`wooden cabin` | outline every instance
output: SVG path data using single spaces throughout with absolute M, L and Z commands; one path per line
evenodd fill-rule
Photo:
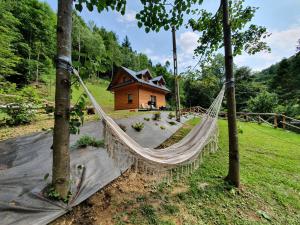
M 147 69 L 137 72 L 124 67 L 120 67 L 113 75 L 111 82 L 107 90 L 114 92 L 114 106 L 115 110 L 134 109 L 158 109 L 166 106 L 166 96 L 170 91 L 166 86 L 166 82 L 162 76 L 160 76 L 153 78 L 149 70 Z

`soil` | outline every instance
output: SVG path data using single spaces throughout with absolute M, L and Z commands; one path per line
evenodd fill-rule
M 99 191 L 78 206 L 74 207 L 72 211 L 50 224 L 53 225 L 91 225 L 95 224 L 108 225 L 115 224 L 114 216 L 119 214 L 125 211 L 130 211 L 131 210 L 126 203 L 136 201 L 139 197 L 143 196 L 147 193 L 151 192 L 153 180 L 150 176 L 133 172 L 129 170 L 113 182 L 103 189 Z M 121 220 L 126 223 L 129 223 L 129 219 L 125 216 Z M 138 206 L 131 205 L 132 210 Z

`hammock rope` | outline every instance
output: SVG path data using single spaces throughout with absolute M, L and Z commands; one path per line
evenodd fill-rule
M 104 129 L 104 139 L 106 148 L 110 156 L 121 170 L 128 168 L 133 165 L 133 168 L 137 171 L 139 171 L 156 176 L 156 179 L 165 178 L 173 178 L 174 172 L 184 175 L 190 174 L 193 170 L 197 168 L 202 161 L 203 155 L 206 151 L 215 152 L 218 148 L 218 133 L 217 120 L 225 90 L 225 86 L 223 86 L 220 92 L 202 118 L 201 122 L 192 129 L 183 139 L 169 147 L 161 149 L 148 148 L 140 146 L 139 144 L 124 132 L 113 119 L 109 117 L 97 102 L 84 83 L 76 70 L 74 69 L 74 73 L 77 77 L 79 81 L 94 107 L 96 112 L 102 120 Z

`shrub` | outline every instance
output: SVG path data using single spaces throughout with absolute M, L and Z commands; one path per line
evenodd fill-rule
M 146 118 L 145 116 L 144 120 L 146 121 L 150 121 L 150 118 Z
M 32 104 L 20 103 L 13 103 L 15 104 L 11 104 L 7 105 L 7 107 L 5 111 L 8 117 L 5 120 L 6 124 L 10 126 L 14 126 L 18 125 L 27 124 L 31 123 L 35 117 L 35 110 L 32 109 Z
M 270 93 L 266 91 L 263 91 L 254 98 L 251 98 L 247 103 L 248 107 L 251 112 L 268 113 L 273 112 L 278 102 L 278 98 L 276 94 L 274 93 Z
M 20 90 L 17 90 L 14 85 L 11 85 L 1 91 L 2 92 L 6 94 L 11 94 L 15 96 L 9 101 L 14 103 L 8 104 L 7 103 L 7 108 L 4 110 L 8 117 L 5 119 L 5 123 L 10 126 L 20 125 L 23 124 L 27 124 L 33 121 L 35 117 L 36 110 L 32 108 L 39 106 L 37 105 L 41 102 L 37 92 L 34 88 L 29 86 L 24 88 Z
M 167 214 L 173 215 L 179 212 L 179 208 L 175 205 L 167 204 L 163 204 L 163 208 Z
M 126 126 L 122 124 L 118 124 L 119 127 L 125 132 L 126 132 L 127 128 Z
M 98 140 L 94 137 L 88 136 L 89 135 L 85 135 L 83 136 L 74 144 L 73 148 L 86 148 L 87 146 L 100 147 L 104 147 L 104 141 L 102 140 Z
M 165 130 L 166 128 L 164 126 L 160 126 L 160 129 Z
M 146 217 L 148 221 L 149 224 L 158 224 L 158 220 L 154 207 L 152 205 L 148 205 L 144 204 L 146 205 L 142 205 L 140 209 L 142 215 Z
M 144 123 L 138 122 L 132 125 L 133 130 L 134 129 L 139 132 L 144 128 Z
M 171 126 L 176 125 L 176 122 L 172 121 L 168 121 L 168 122 Z
M 161 113 L 160 112 L 156 112 L 153 114 L 153 118 L 152 119 L 157 121 L 161 119 Z
M 173 119 L 175 116 L 176 115 L 172 112 L 171 111 L 168 115 L 168 116 L 169 119 Z

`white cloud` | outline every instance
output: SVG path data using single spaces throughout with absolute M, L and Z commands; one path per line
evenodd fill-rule
M 242 55 L 235 58 L 235 63 L 239 66 L 248 66 L 255 70 L 260 70 L 266 68 L 271 65 L 279 61 L 283 58 L 292 56 L 295 53 L 297 41 L 300 37 L 300 25 L 296 26 L 293 26 L 284 30 L 277 30 L 271 31 L 272 35 L 267 39 L 267 42 L 272 49 L 271 53 L 262 52 L 255 55 L 248 55 L 245 53 Z
M 199 34 L 189 31 L 187 31 L 180 34 L 178 40 L 178 63 L 179 71 L 183 71 L 186 70 L 187 67 L 192 66 L 192 67 L 196 64 L 196 60 L 194 58 L 194 51 L 198 45 Z
M 180 33 L 178 37 L 177 38 L 177 52 L 178 64 L 178 68 L 180 72 L 185 71 L 188 66 L 193 66 L 197 63 L 195 59 L 193 59 L 194 54 L 194 50 L 197 46 L 197 42 L 199 37 L 199 35 L 195 33 L 190 31 L 185 31 L 187 32 Z M 169 55 L 163 55 L 155 53 L 152 49 L 148 48 L 147 48 L 142 52 L 149 56 L 153 62 L 154 63 L 158 63 L 165 64 L 166 61 L 168 61 L 172 64 L 171 69 L 173 66 L 173 57 L 172 52 L 171 50 Z
M 198 44 L 197 42 L 199 38 L 199 35 L 195 33 L 190 31 L 187 31 L 180 34 L 178 40 L 178 46 L 181 51 L 187 54 L 193 55 L 194 53 L 194 51 Z
M 125 15 L 121 16 L 123 15 L 119 15 L 117 19 L 118 22 L 125 23 L 132 23 L 136 22 L 136 17 L 135 19 L 136 13 L 136 11 L 131 10 L 127 10 L 129 11 L 126 11 Z
M 141 52 L 145 54 L 151 59 L 151 60 L 154 64 L 159 63 L 163 65 L 168 61 L 171 63 L 172 63 L 172 55 L 170 54 L 169 56 L 165 55 L 161 55 L 155 54 L 153 50 L 149 48 L 146 48 L 146 49 Z

